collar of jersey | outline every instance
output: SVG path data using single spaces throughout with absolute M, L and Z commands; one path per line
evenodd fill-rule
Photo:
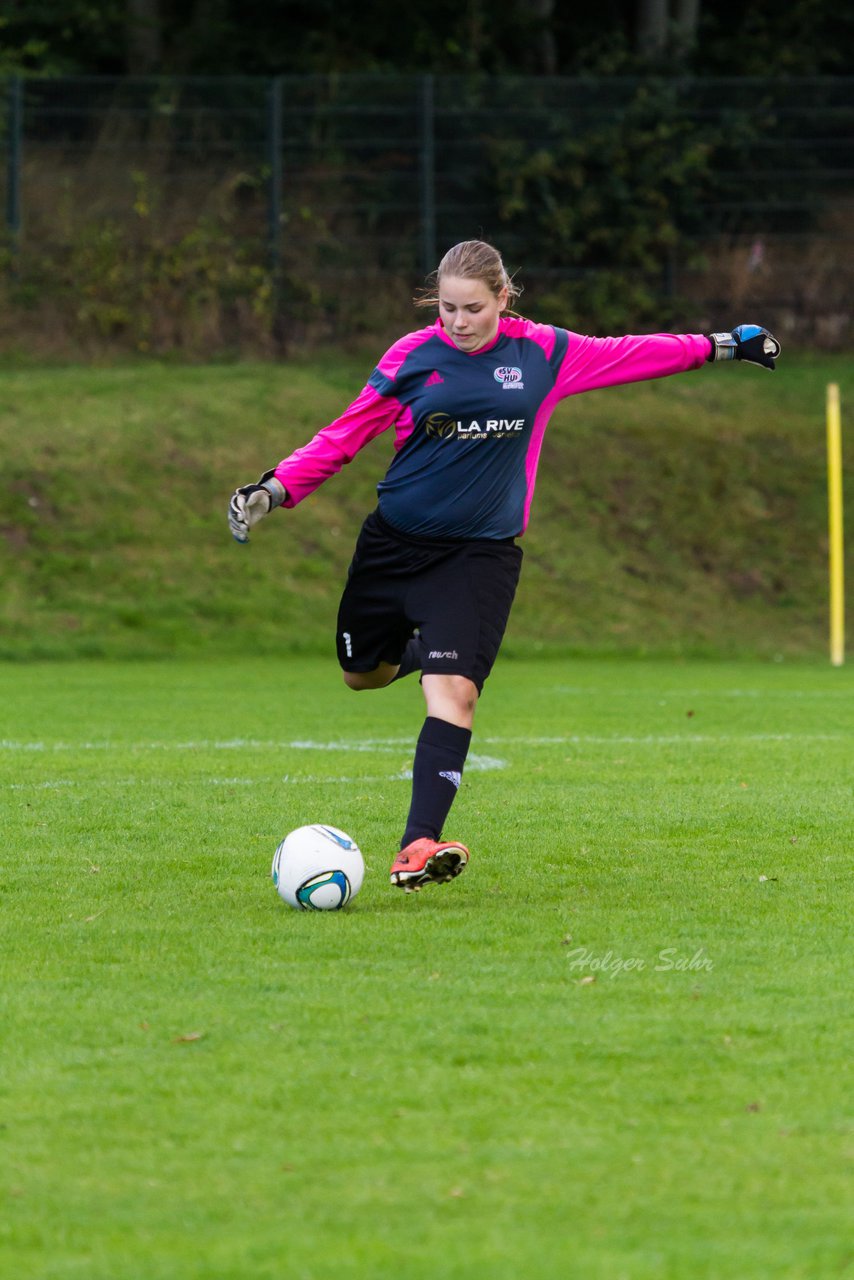
M 500 316 L 499 321 L 499 326 L 495 337 L 491 342 L 480 348 L 471 352 L 462 351 L 454 342 L 445 330 L 440 318 L 437 318 L 435 325 L 437 331 L 442 340 L 453 349 L 460 352 L 460 354 L 469 357 L 475 357 L 486 353 L 494 348 L 502 337 L 502 319 Z

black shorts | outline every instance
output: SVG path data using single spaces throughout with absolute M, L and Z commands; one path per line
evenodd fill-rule
M 395 530 L 376 511 L 367 517 L 360 533 L 339 608 L 337 638 L 338 660 L 347 672 L 373 671 L 380 662 L 399 664 L 407 643 L 417 628 L 423 651 L 423 674 L 459 674 L 472 680 L 480 691 L 494 663 L 506 626 L 521 570 L 522 551 L 512 539 L 459 541 L 415 537 Z

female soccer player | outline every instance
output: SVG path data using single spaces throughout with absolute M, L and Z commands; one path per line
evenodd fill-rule
M 375 436 L 394 427 L 394 457 L 378 489 L 379 503 L 360 531 L 337 617 L 337 651 L 345 682 L 353 690 L 376 689 L 419 669 L 427 714 L 416 745 L 410 810 L 390 882 L 408 891 L 459 875 L 470 858 L 465 844 L 440 839 L 469 750 L 475 708 L 500 646 L 519 577 L 522 553 L 516 541 L 527 525 L 544 431 L 558 401 L 586 390 L 681 373 L 718 360 L 742 359 L 773 370 L 781 346 L 768 331 L 753 324 L 710 335 L 657 335 L 593 338 L 507 313 L 518 294 L 495 247 L 480 241 L 465 241 L 448 251 L 435 274 L 435 287 L 418 304 L 438 306 L 436 323 L 398 339 L 381 359 L 361 393 L 341 415 L 255 483 L 237 488 L 229 504 L 229 524 L 235 540 L 245 543 L 254 524 L 276 507 L 293 507 L 335 473 Z

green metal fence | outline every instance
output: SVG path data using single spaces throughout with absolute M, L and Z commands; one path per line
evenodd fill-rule
M 244 270 L 266 278 L 272 311 L 326 314 L 329 330 L 350 321 L 336 311 L 335 296 L 362 280 L 416 283 L 458 239 L 481 236 L 496 241 L 536 297 L 569 297 L 582 286 L 591 307 L 601 280 L 643 282 L 647 299 L 674 300 L 700 319 L 740 305 L 762 305 L 776 322 L 837 343 L 847 339 L 854 239 L 854 78 L 773 80 L 666 80 L 343 75 L 208 79 L 104 78 L 6 79 L 2 133 L 7 275 L 25 281 L 39 260 L 54 264 L 32 286 L 44 298 L 64 263 L 84 292 L 86 262 L 105 254 L 108 230 L 116 259 L 187 244 L 204 234 L 212 258 L 233 248 Z

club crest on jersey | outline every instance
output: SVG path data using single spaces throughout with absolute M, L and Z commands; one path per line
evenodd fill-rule
M 495 369 L 494 374 L 495 381 L 501 383 L 504 390 L 516 389 L 520 390 L 524 389 L 524 384 L 522 380 L 522 372 L 521 368 L 514 366 L 500 366 Z

